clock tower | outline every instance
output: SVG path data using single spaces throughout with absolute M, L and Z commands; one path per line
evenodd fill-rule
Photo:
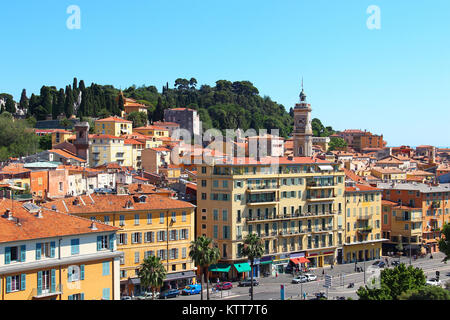
M 302 90 L 300 94 L 300 103 L 295 104 L 294 113 L 294 130 L 293 134 L 294 146 L 294 157 L 312 157 L 312 140 L 313 132 L 312 134 L 311 115 L 311 105 L 307 103 L 306 99 L 306 95 L 303 89 L 303 80 L 302 83 Z

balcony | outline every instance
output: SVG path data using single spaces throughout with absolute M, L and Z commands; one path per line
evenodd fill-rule
M 334 201 L 335 197 L 333 194 L 330 194 L 322 196 L 320 195 L 311 195 L 306 197 L 307 201 L 314 202 L 315 202 Z
M 63 288 L 62 284 L 58 284 L 60 285 L 55 286 L 55 288 L 51 288 L 46 290 L 35 288 L 32 289 L 31 295 L 33 299 L 42 299 L 52 297 L 54 296 L 63 294 Z
M 279 203 L 279 198 L 277 198 L 273 197 L 275 198 L 257 199 L 248 199 L 246 203 L 247 203 L 247 205 L 255 206 L 260 205 L 274 205 L 278 203 Z
M 368 220 L 372 219 L 373 215 L 372 214 L 369 214 L 365 215 L 359 215 L 357 216 L 357 220 Z
M 13 194 L 13 199 L 17 201 L 31 201 L 33 199 L 32 194 L 15 194 L 14 196 Z
M 247 191 L 251 193 L 261 191 L 274 192 L 278 190 L 280 186 L 276 185 L 252 185 L 247 188 Z
M 315 181 L 308 181 L 306 185 L 307 187 L 307 189 L 318 189 L 333 188 L 338 185 L 334 183 L 322 183 Z
M 374 227 L 368 226 L 364 227 L 360 227 L 356 229 L 358 233 L 362 233 L 363 234 L 372 232 L 373 228 Z
M 409 219 L 405 219 L 404 217 L 395 217 L 395 221 L 400 222 L 422 222 L 422 218 L 420 216 L 418 217 L 412 217 L 414 218 L 409 217 Z M 437 220 L 437 218 L 434 219 Z M 431 220 L 433 220 L 432 218 Z

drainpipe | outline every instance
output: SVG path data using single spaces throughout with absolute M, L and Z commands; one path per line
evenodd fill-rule
M 61 260 L 61 242 L 62 238 L 61 237 L 58 241 L 58 259 Z M 59 264 L 59 283 L 62 288 L 62 275 L 61 264 Z M 61 301 L 62 299 L 62 293 L 59 298 L 60 298 Z

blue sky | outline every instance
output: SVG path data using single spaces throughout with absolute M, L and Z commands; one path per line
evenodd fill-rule
M 308 97 L 313 109 L 313 116 L 336 129 L 367 129 L 376 134 L 383 133 L 389 145 L 411 145 L 430 144 L 449 147 L 450 89 L 450 0 L 412 1 L 357 0 L 327 1 L 286 0 L 282 1 L 246 0 L 193 0 L 189 1 L 131 0 L 126 1 L 86 0 L 1 1 L 0 38 L 3 44 L 0 53 L 0 92 L 12 93 L 18 101 L 22 89 L 26 87 L 28 95 L 38 93 L 42 84 L 62 87 L 71 83 L 74 76 L 85 81 L 125 88 L 131 85 L 156 85 L 159 90 L 168 81 L 171 87 L 177 77 L 195 77 L 199 83 L 213 85 L 216 80 L 249 80 L 265 95 L 289 108 L 297 102 L 302 75 Z M 66 26 L 68 5 L 78 5 L 81 10 L 81 30 L 69 30 Z M 366 12 L 369 5 L 377 5 L 381 11 L 381 30 L 369 30 L 365 24 L 369 16 Z

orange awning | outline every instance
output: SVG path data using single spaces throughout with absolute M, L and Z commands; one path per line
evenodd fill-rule
M 292 261 L 294 264 L 309 263 L 311 262 L 307 259 L 303 257 L 298 257 L 300 258 L 291 258 L 290 261 Z

